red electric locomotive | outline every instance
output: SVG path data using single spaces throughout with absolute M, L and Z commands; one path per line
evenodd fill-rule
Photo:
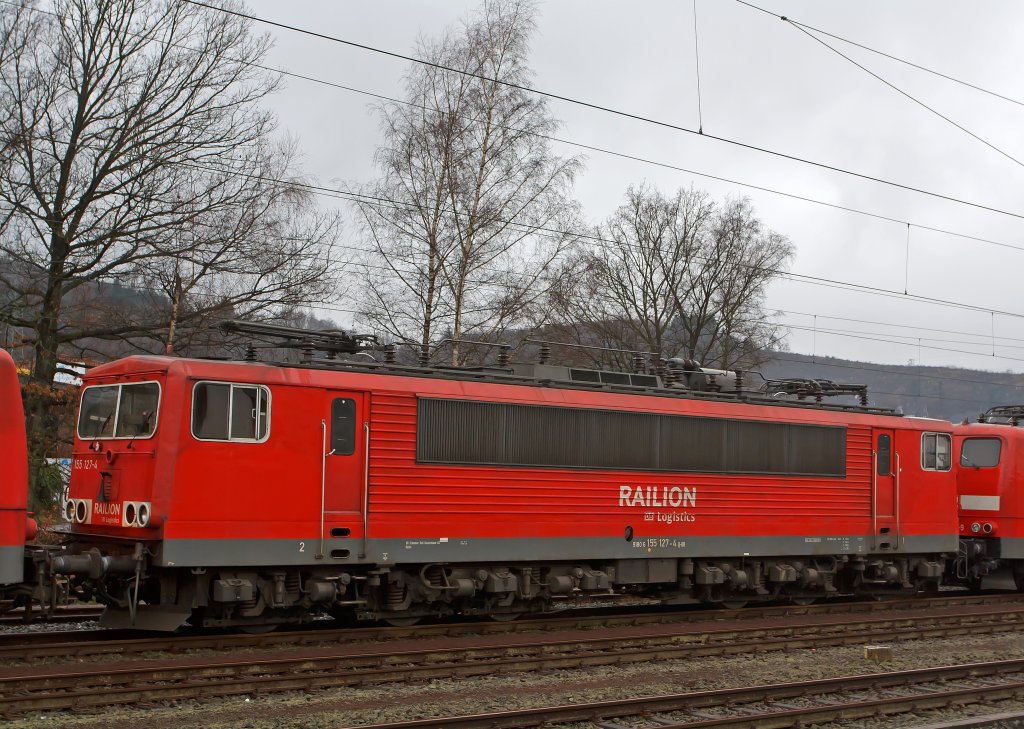
M 16 365 L 8 353 L 0 348 L 0 461 L 3 465 L 0 481 L 0 599 L 0 604 L 13 604 L 20 591 L 13 587 L 25 582 L 26 562 L 25 542 L 35 537 L 35 522 L 27 516 L 28 461 L 24 417 Z
M 666 377 L 501 361 L 494 368 L 441 369 L 336 357 L 361 348 L 347 335 L 251 326 L 247 330 L 303 349 L 302 365 L 135 356 L 93 368 L 84 378 L 68 505 L 71 544 L 52 560 L 52 571 L 77 576 L 108 606 L 104 623 L 171 630 L 184 623 L 253 628 L 306 620 L 319 612 L 409 623 L 427 615 L 480 614 L 508 618 L 577 597 L 629 592 L 675 603 L 698 601 L 729 604 L 782 598 L 803 601 L 836 594 L 905 592 L 937 587 L 957 549 L 956 473 L 952 470 L 952 427 L 946 422 L 902 417 L 873 408 L 787 401 L 744 390 L 739 377 L 692 368 Z
M 1021 471 L 1024 454 L 1024 431 L 1016 427 L 1024 417 L 1024 406 L 999 406 L 991 409 L 981 416 L 978 422 L 957 426 L 954 435 L 956 452 L 958 456 L 957 485 L 960 514 L 961 553 L 957 561 L 958 576 L 974 585 L 989 589 L 1024 589 L 1024 483 Z

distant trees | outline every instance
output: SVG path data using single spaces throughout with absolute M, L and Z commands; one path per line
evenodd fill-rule
M 681 357 L 724 369 L 749 367 L 761 361 L 765 349 L 778 345 L 782 337 L 763 311 L 766 287 L 789 262 L 794 249 L 785 237 L 765 227 L 745 198 L 718 204 L 702 191 L 682 189 L 669 198 L 652 187 L 628 187 L 624 202 L 599 229 L 599 241 L 566 264 L 551 302 L 558 315 L 560 333 L 580 343 L 620 349 L 645 351 L 666 357 Z M 628 356 L 611 357 L 595 352 L 591 359 L 606 364 L 617 359 L 620 366 L 628 364 Z
M 51 385 L 61 353 L 89 340 L 155 338 L 168 345 L 188 328 L 211 317 L 261 314 L 334 295 L 337 256 L 332 251 L 338 219 L 315 212 L 296 177 L 294 150 L 274 140 L 275 120 L 260 104 L 278 82 L 255 67 L 268 49 L 268 39 L 252 35 L 248 21 L 173 0 L 57 0 L 45 9 L 32 4 L 0 6 L 0 290 L 7 290 L 0 313 L 8 327 L 16 327 L 35 351 L 31 379 L 41 388 Z M 102 281 L 117 281 L 149 294 L 149 304 L 129 311 L 104 305 L 89 293 Z M 41 397 L 27 403 L 31 443 L 41 444 L 47 410 Z
M 535 7 L 526 0 L 487 0 L 460 31 L 449 31 L 439 40 L 421 42 L 417 56 L 455 71 L 424 65 L 412 66 L 405 79 L 407 104 L 387 103 L 379 108 L 384 142 L 376 154 L 382 177 L 360 189 L 358 209 L 371 252 L 364 261 L 365 285 L 359 312 L 364 323 L 400 341 L 424 346 L 439 338 L 491 337 L 541 317 L 553 265 L 574 241 L 579 224 L 578 207 L 570 196 L 572 183 L 581 166 L 580 159 L 555 156 L 545 139 L 558 127 L 543 98 L 506 84 L 526 85 L 531 77 L 526 58 L 534 23 Z M 452 363 L 461 363 L 470 353 L 456 343 L 452 348 Z

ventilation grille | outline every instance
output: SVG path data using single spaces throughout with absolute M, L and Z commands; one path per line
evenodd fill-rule
M 572 408 L 422 398 L 418 400 L 417 439 L 417 461 L 425 463 L 651 471 L 845 476 L 846 464 L 846 428 L 840 427 Z

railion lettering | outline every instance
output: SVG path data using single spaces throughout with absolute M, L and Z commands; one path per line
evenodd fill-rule
M 696 507 L 697 487 L 661 486 L 649 485 L 641 486 L 619 485 L 619 507 L 642 507 L 646 508 L 661 507 Z
M 93 504 L 92 511 L 93 515 L 111 516 L 120 517 L 122 504 L 118 502 L 106 502 L 94 501 Z

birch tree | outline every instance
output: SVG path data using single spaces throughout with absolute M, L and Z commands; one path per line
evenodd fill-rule
M 377 154 L 381 178 L 360 189 L 358 208 L 371 252 L 364 264 L 366 286 L 360 309 L 364 322 L 400 341 L 426 346 L 439 336 L 453 337 L 452 363 L 461 363 L 468 354 L 457 342 L 466 337 L 487 338 L 534 318 L 547 294 L 551 268 L 574 239 L 579 226 L 578 206 L 570 197 L 572 183 L 582 164 L 578 158 L 555 156 L 546 139 L 559 127 L 543 99 L 524 90 L 532 77 L 527 62 L 529 40 L 535 26 L 535 7 L 525 0 L 489 0 L 460 29 L 420 43 L 416 55 L 438 65 L 413 65 L 405 79 L 405 102 L 379 106 L 384 142 Z

